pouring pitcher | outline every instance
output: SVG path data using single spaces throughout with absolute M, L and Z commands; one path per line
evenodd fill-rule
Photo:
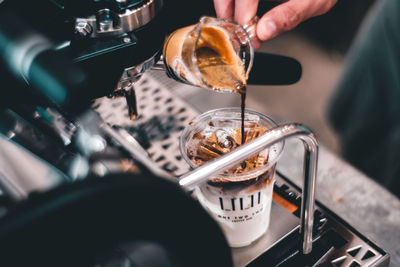
M 241 92 L 246 84 L 247 79 L 253 63 L 254 52 L 250 37 L 245 28 L 233 21 L 205 16 L 204 15 L 197 24 L 178 29 L 168 36 L 163 48 L 163 58 L 165 67 L 169 76 L 179 81 L 203 88 L 223 92 Z

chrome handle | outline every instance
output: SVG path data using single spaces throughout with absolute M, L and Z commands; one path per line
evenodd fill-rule
M 312 250 L 313 214 L 314 210 L 316 182 L 318 158 L 318 142 L 315 136 L 309 128 L 303 125 L 295 123 L 290 123 L 273 128 L 261 136 L 223 156 L 197 168 L 196 169 L 181 176 L 178 183 L 184 188 L 192 191 L 194 187 L 206 181 L 214 174 L 227 169 L 241 162 L 255 153 L 287 138 L 297 136 L 304 144 L 305 149 L 304 158 L 304 180 L 302 194 L 300 226 L 300 232 L 302 236 L 302 246 L 303 254 L 309 254 Z

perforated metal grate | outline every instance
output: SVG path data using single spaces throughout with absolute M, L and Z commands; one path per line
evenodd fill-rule
M 371 266 L 379 257 L 378 253 L 368 246 L 366 245 L 358 245 L 354 247 L 352 247 L 346 251 L 343 255 L 332 260 L 331 262 L 333 266 L 342 267 L 346 267 L 367 266 Z
M 171 92 L 175 89 L 170 89 L 166 86 L 173 86 L 174 82 L 165 85 L 153 78 L 150 73 L 145 73 L 143 76 L 135 85 L 138 113 L 138 117 L 134 122 L 129 119 L 126 101 L 124 98 L 116 98 L 112 99 L 105 97 L 96 100 L 92 107 L 108 123 L 122 127 L 132 134 L 148 152 L 151 159 L 164 169 L 178 176 L 188 171 L 189 167 L 182 157 L 179 148 L 179 136 L 184 127 L 199 113 Z

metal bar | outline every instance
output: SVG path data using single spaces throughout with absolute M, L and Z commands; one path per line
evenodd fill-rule
M 65 174 L 61 172 L 52 165 L 37 156 L 20 145 L 4 136 L 0 132 L 0 187 L 4 194 L 11 198 L 12 200 L 17 201 L 27 198 L 31 192 L 38 192 L 48 190 L 68 181 L 69 179 Z M 29 165 L 25 163 L 29 161 Z
M 133 136 L 129 134 L 126 130 L 122 129 L 115 130 L 107 124 L 103 123 L 100 127 L 106 134 L 114 140 L 118 142 L 120 146 L 124 148 L 132 157 L 132 158 L 145 166 L 150 172 L 159 177 L 172 181 L 174 180 L 174 177 L 169 173 L 154 163 L 153 162 L 148 155 L 147 151 L 142 148 L 142 147 Z
M 312 249 L 313 210 L 314 211 L 316 181 L 318 158 L 318 142 L 315 136 L 310 129 L 303 125 L 295 123 L 290 123 L 273 128 L 261 136 L 223 156 L 197 168 L 196 169 L 181 176 L 178 183 L 184 188 L 188 190 L 193 190 L 195 186 L 205 182 L 213 175 L 229 168 L 241 162 L 255 153 L 260 151 L 276 143 L 284 140 L 290 137 L 297 137 L 303 141 L 305 149 L 304 162 L 304 180 L 302 196 L 300 226 L 300 232 L 302 236 L 302 246 L 303 254 L 309 254 Z

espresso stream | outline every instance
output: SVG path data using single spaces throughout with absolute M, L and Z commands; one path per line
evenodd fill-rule
M 235 92 L 241 94 L 241 117 L 240 138 L 238 132 L 234 131 L 227 139 L 230 145 L 222 144 L 217 135 L 217 131 L 213 132 L 211 136 L 205 135 L 201 132 L 195 133 L 193 137 L 195 145 L 187 151 L 189 158 L 199 166 L 212 159 L 220 156 L 245 143 L 261 135 L 266 131 L 265 127 L 257 125 L 257 123 L 248 123 L 248 133 L 245 132 L 245 123 L 246 78 L 244 69 L 244 65 L 240 59 L 235 53 L 232 47 L 221 47 L 221 43 L 215 40 L 211 40 L 209 35 L 207 40 L 201 40 L 201 46 L 196 48 L 196 53 L 197 65 L 205 81 L 216 90 Z M 268 159 L 268 155 L 261 155 L 260 153 L 244 161 L 239 165 L 227 171 L 234 174 L 251 171 L 265 164 Z M 233 187 L 247 185 L 258 182 L 264 185 L 267 180 L 270 180 L 270 172 L 261 176 L 256 179 L 252 179 L 244 181 L 235 181 Z M 211 184 L 228 186 L 227 180 L 223 178 L 217 178 L 209 182 Z M 217 48 L 215 44 L 219 44 Z
M 243 64 L 230 46 L 223 47 L 224 42 L 217 42 L 216 39 L 219 40 L 224 38 L 219 31 L 217 31 L 213 28 L 205 28 L 202 33 L 202 38 L 196 50 L 196 54 L 197 64 L 201 73 L 205 81 L 214 88 L 218 88 L 229 89 L 233 92 L 241 93 L 241 125 L 242 145 L 245 140 L 244 120 L 245 116 L 246 83 L 246 80 L 244 66 Z

